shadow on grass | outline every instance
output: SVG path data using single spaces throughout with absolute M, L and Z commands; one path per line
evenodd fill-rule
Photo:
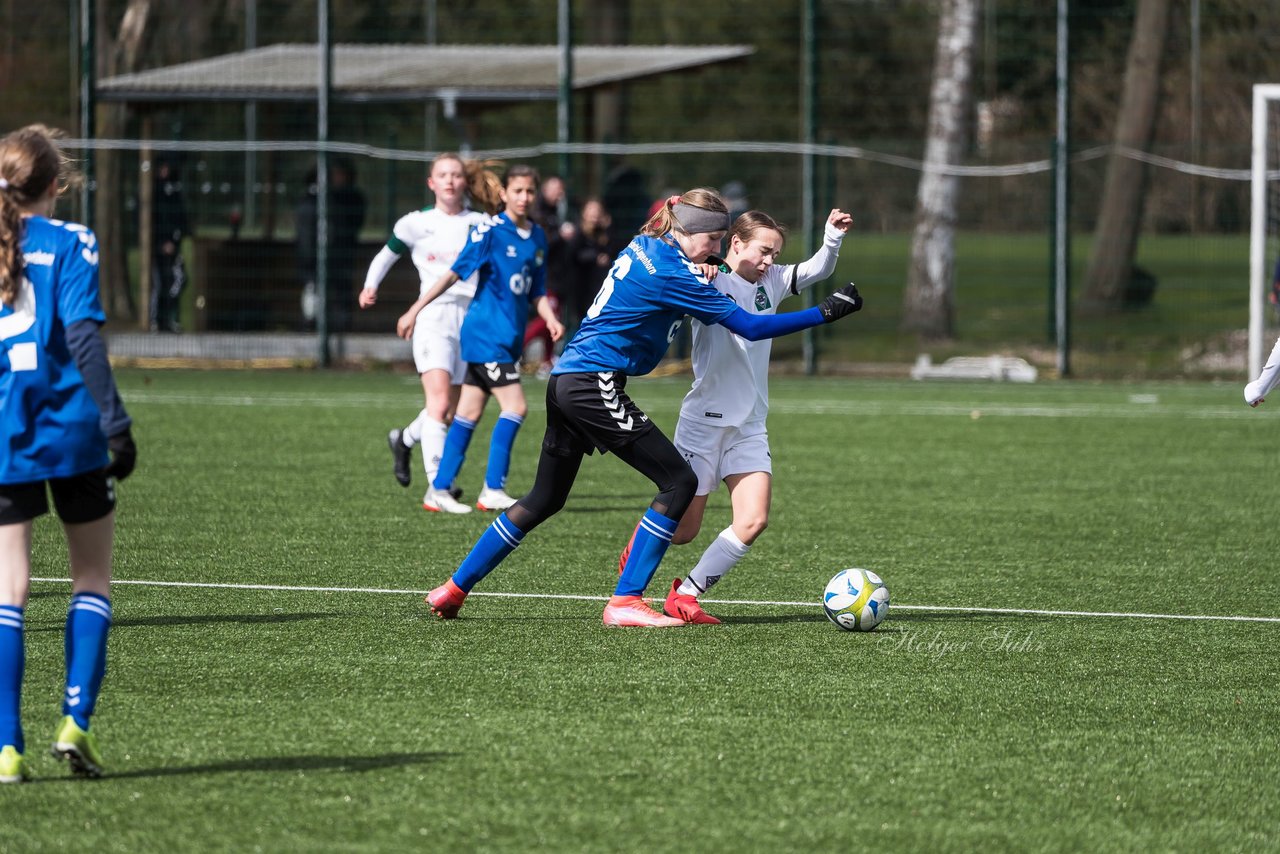
M 269 624 L 336 618 L 343 615 L 331 612 L 300 612 L 296 613 L 250 614 L 210 614 L 161 616 L 123 619 L 112 623 L 112 628 L 194 625 L 214 623 Z
M 137 627 L 160 627 L 224 623 L 257 624 L 272 624 L 335 618 L 343 615 L 335 613 L 323 612 L 303 613 L 255 614 L 208 614 L 163 616 L 132 618 L 113 620 L 112 625 L 113 630 Z M 64 626 L 59 624 L 32 628 L 28 627 L 27 632 L 55 631 L 60 632 L 64 631 Z
M 132 770 L 104 775 L 103 780 L 133 779 L 226 773 L 259 772 L 336 771 L 348 773 L 360 773 L 388 768 L 431 764 L 455 757 L 457 753 L 438 751 L 386 754 L 375 756 L 332 756 L 314 755 L 246 758 L 205 764 Z M 33 782 L 75 782 L 83 784 L 77 777 L 61 777 L 38 778 Z
M 971 624 L 996 623 L 1002 624 L 1011 621 L 1045 619 L 1042 615 L 1025 614 L 945 612 L 892 611 L 886 621 L 873 629 L 877 633 L 890 633 L 904 630 L 895 627 L 899 623 L 922 625 L 956 622 Z M 826 622 L 830 621 L 823 612 L 813 612 L 752 616 L 726 616 L 718 614 L 728 624 L 756 624 Z
M 746 616 L 727 616 L 717 613 L 713 605 L 708 605 L 709 609 L 712 614 L 721 618 L 726 625 L 769 624 L 788 623 L 827 622 L 826 616 L 820 612 L 814 613 L 810 612 L 785 614 Z

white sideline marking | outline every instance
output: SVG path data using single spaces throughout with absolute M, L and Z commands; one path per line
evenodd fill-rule
M 1254 616 L 1167 614 L 1134 612 L 1109 612 L 927 605 L 909 605 L 891 604 L 891 610 L 907 610 L 927 612 L 957 612 L 964 613 L 1113 618 L 1280 623 L 1280 617 Z M 111 584 L 118 585 L 271 591 L 408 595 L 427 595 L 428 590 L 279 585 L 201 582 L 133 580 L 113 579 Z M 468 595 L 481 597 L 541 599 L 604 602 L 609 597 L 592 595 L 523 593 L 476 591 Z M 707 604 L 776 607 L 820 607 L 819 603 L 797 601 L 737 600 L 702 599 Z M 31 578 L 31 582 L 50 583 L 71 583 L 67 578 Z

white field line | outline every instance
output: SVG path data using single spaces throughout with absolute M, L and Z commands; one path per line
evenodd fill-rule
M 1097 612 L 1091 611 L 892 604 L 891 610 L 1047 616 L 1242 622 L 1263 623 L 1280 623 L 1280 617 L 1224 615 L 1197 615 L 1130 612 Z M 113 579 L 113 585 L 265 591 L 426 596 L 429 590 L 255 584 Z M 475 591 L 469 595 L 480 597 L 560 600 L 603 602 L 609 597 L 594 595 L 521 593 Z M 702 599 L 707 604 L 765 607 L 820 607 L 820 603 L 808 601 L 727 600 Z M 32 582 L 70 584 L 70 578 L 31 578 Z
M 890 415 L 952 417 L 1115 418 L 1134 419 L 1169 418 L 1204 420 L 1266 417 L 1265 413 L 1243 406 L 1197 406 L 1193 404 L 1168 405 L 1143 401 L 1107 403 L 1031 403 L 1021 404 L 970 402 L 963 403 L 833 399 L 823 400 L 773 400 L 770 405 L 771 412 L 802 415 L 861 416 Z M 128 403 L 225 407 L 302 407 L 328 409 L 404 409 L 403 400 L 385 395 L 345 395 L 329 398 L 318 398 L 306 393 L 234 394 L 198 394 L 137 391 L 123 395 Z M 679 401 L 659 401 L 642 407 L 651 412 L 678 411 Z M 528 401 L 530 411 L 543 411 L 543 402 L 534 395 Z

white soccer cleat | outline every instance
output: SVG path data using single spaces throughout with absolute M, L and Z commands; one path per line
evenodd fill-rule
M 1247 384 L 1244 391 L 1245 402 L 1252 407 L 1256 407 L 1265 400 L 1266 390 L 1262 388 L 1260 381 L 1255 381 Z
M 465 514 L 471 512 L 471 507 L 461 503 L 451 496 L 448 491 L 431 488 L 427 492 L 423 500 L 423 508 L 428 511 L 456 514 Z
M 501 489 L 493 489 L 485 486 L 479 494 L 476 504 L 476 508 L 482 511 L 496 512 L 504 510 L 515 504 L 517 500 Z

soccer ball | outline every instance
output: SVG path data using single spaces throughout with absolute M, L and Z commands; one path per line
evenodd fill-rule
M 828 583 L 824 591 L 822 604 L 827 617 L 842 629 L 849 631 L 872 631 L 888 614 L 890 601 L 888 588 L 880 577 L 874 572 L 859 568 L 851 568 L 840 571 Z

